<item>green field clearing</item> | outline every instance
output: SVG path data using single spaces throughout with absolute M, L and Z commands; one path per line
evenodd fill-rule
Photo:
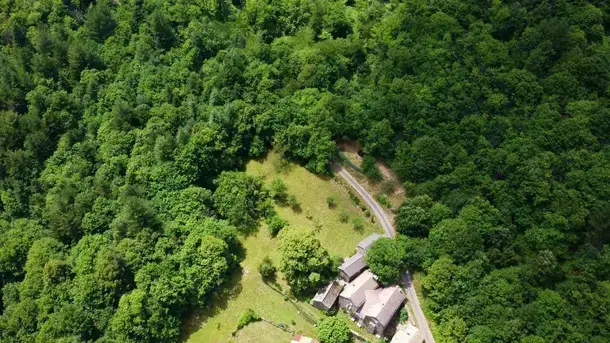
M 263 283 L 257 267 L 265 256 L 269 256 L 277 265 L 279 261 L 279 255 L 276 250 L 277 239 L 271 238 L 263 224 L 258 232 L 241 238 L 246 255 L 241 265 L 241 271 L 237 272 L 231 285 L 214 300 L 209 309 L 192 318 L 187 324 L 185 330 L 185 341 L 191 343 L 212 343 L 229 342 L 242 343 L 251 342 L 264 343 L 289 342 L 290 334 L 263 322 L 252 324 L 239 331 L 235 337 L 231 335 L 241 315 L 246 309 L 251 308 L 261 316 L 277 323 L 283 323 L 291 329 L 315 337 L 315 328 L 300 314 L 295 306 L 281 295 Z M 299 227 L 308 228 L 314 231 L 324 247 L 333 255 L 349 256 L 355 251 L 355 245 L 363 238 L 374 232 L 382 232 L 378 227 L 364 220 L 364 229 L 359 232 L 353 231 L 351 222 L 343 223 L 339 220 L 339 212 L 346 211 L 351 218 L 364 217 L 359 209 L 351 201 L 346 189 L 333 179 L 316 176 L 298 165 L 290 165 L 285 172 L 277 173 L 276 166 L 280 158 L 277 153 L 270 153 L 265 160 L 249 162 L 246 171 L 251 174 L 264 177 L 267 184 L 279 176 L 286 184 L 289 193 L 295 195 L 301 206 L 301 212 L 296 212 L 288 207 L 275 206 L 278 214 L 289 222 L 289 227 Z M 299 303 L 300 309 L 318 318 L 322 315 L 307 303 Z M 335 208 L 329 209 L 325 199 L 330 195 L 334 196 L 337 204 Z M 315 229 L 317 223 L 321 225 L 320 229 Z M 279 281 L 285 288 L 285 282 Z
M 280 157 L 277 153 L 271 152 L 264 161 L 251 161 L 247 167 L 247 173 L 264 177 L 266 183 L 270 183 L 277 177 L 281 178 L 287 186 L 289 194 L 294 194 L 301 205 L 301 212 L 295 212 L 291 208 L 276 206 L 276 210 L 280 216 L 288 221 L 292 227 L 310 228 L 315 231 L 318 238 L 331 255 L 349 256 L 354 253 L 356 244 L 364 238 L 374 232 L 383 232 L 366 220 L 360 209 L 352 203 L 344 186 L 331 178 L 312 174 L 304 168 L 297 165 L 290 165 L 287 171 L 280 173 L 275 169 Z M 351 218 L 362 218 L 365 224 L 363 231 L 357 232 L 352 229 Z M 334 196 L 337 203 L 335 208 L 329 208 L 326 202 L 327 196 Z M 342 210 L 349 214 L 350 220 L 346 223 L 342 223 L 339 219 L 339 214 Z M 320 231 L 314 230 L 316 223 L 322 224 Z

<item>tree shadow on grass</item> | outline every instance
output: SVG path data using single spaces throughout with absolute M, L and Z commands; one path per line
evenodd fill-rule
M 229 300 L 230 300 L 238 296 L 242 291 L 242 282 L 243 272 L 242 268 L 238 266 L 234 271 L 229 282 L 219 288 L 210 298 L 209 302 L 205 305 L 205 308 L 192 308 L 186 311 L 186 312 L 182 319 L 181 332 L 181 342 L 186 342 L 192 334 L 198 331 L 208 320 L 210 318 L 227 309 Z
M 332 171 L 329 171 L 329 174 L 326 174 L 312 173 L 315 177 L 323 181 L 327 182 L 331 180 L 334 176 L 334 174 L 332 174 Z
M 261 225 L 260 220 L 255 223 L 248 223 L 243 225 L 237 226 L 237 230 L 239 234 L 239 235 L 243 235 L 245 237 L 258 233 L 259 230 Z
M 314 326 L 319 320 L 304 306 L 315 293 L 316 292 L 296 295 L 287 291 L 286 293 L 278 286 L 277 282 L 265 282 L 265 285 L 282 296 L 284 300 L 291 304 L 297 311 L 297 314 Z

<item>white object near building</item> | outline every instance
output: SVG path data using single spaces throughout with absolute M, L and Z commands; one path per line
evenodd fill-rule
M 424 341 L 423 335 L 421 333 L 418 328 L 413 325 L 409 323 L 410 324 L 399 326 L 396 332 L 391 341 L 391 343 L 423 343 Z

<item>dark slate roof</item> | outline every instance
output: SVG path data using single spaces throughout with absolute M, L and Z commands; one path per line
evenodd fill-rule
M 343 286 L 336 281 L 332 281 L 324 288 L 318 291 L 312 300 L 318 302 L 322 303 L 326 308 L 331 308 L 334 304 L 339 295 L 343 288 Z
M 371 246 L 373 243 L 373 242 L 382 237 L 382 236 L 376 233 L 374 233 L 364 239 L 358 243 L 357 248 L 361 249 L 364 251 L 368 250 Z
M 369 316 L 377 319 L 383 326 L 387 326 L 391 319 L 405 300 L 405 297 L 401 290 L 398 286 L 393 286 L 387 288 L 368 291 L 366 293 L 366 301 L 361 311 L 361 316 Z
M 345 273 L 350 279 L 359 273 L 367 267 L 364 260 L 364 255 L 360 254 L 361 253 L 357 253 L 352 256 L 346 259 L 338 268 Z

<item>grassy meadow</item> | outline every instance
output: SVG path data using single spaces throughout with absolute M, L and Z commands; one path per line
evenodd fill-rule
M 304 312 L 318 320 L 323 315 L 307 303 L 301 302 L 296 305 L 284 299 L 282 295 L 265 284 L 257 270 L 259 264 L 267 255 L 278 266 L 280 257 L 277 251 L 277 239 L 271 237 L 263 223 L 259 231 L 240 238 L 245 250 L 245 258 L 241 264 L 241 270 L 236 271 L 232 283 L 221 292 L 207 310 L 203 310 L 191 318 L 185 325 L 185 341 L 189 343 L 251 342 L 266 343 L 289 342 L 291 334 L 264 322 L 259 322 L 246 326 L 234 336 L 232 334 L 242 313 L 250 307 L 263 318 L 286 325 L 288 329 L 315 337 L 315 327 L 299 312 Z M 366 219 L 359 208 L 351 202 L 346 188 L 331 178 L 314 175 L 302 167 L 282 160 L 278 154 L 272 152 L 265 159 L 252 161 L 247 165 L 246 172 L 252 175 L 262 176 L 268 185 L 276 178 L 281 178 L 288 188 L 288 193 L 295 195 L 300 205 L 300 211 L 295 211 L 289 207 L 276 206 L 277 213 L 290 223 L 284 230 L 298 227 L 312 230 L 331 255 L 350 256 L 355 250 L 355 245 L 362 239 L 374 232 L 382 232 L 379 228 Z M 352 218 L 361 218 L 365 227 L 357 232 L 352 227 Z M 336 201 L 336 206 L 330 209 L 325 199 L 332 195 Z M 339 218 L 340 211 L 346 212 L 350 218 L 345 224 Z M 280 272 L 277 279 L 284 288 L 287 288 Z

